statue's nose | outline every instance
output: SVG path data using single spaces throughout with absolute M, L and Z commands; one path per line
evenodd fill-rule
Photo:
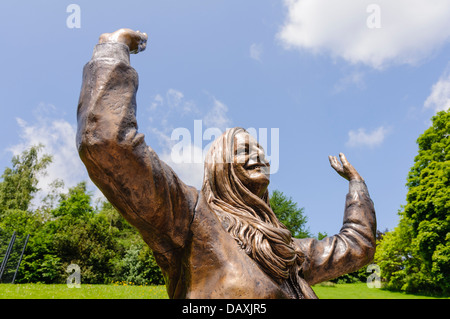
M 265 155 L 264 151 L 260 148 L 255 147 L 255 148 L 252 149 L 249 155 L 249 158 L 248 165 L 251 165 L 260 163 L 265 165 L 269 165 L 269 164 L 265 156 Z

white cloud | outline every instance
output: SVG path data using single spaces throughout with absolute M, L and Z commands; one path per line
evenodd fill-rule
M 166 99 L 168 107 L 172 110 L 176 110 L 174 111 L 179 112 L 181 111 L 182 115 L 199 112 L 198 111 L 194 102 L 189 100 L 186 100 L 183 93 L 177 90 L 170 88 L 166 93 Z
M 356 131 L 351 130 L 348 134 L 349 139 L 346 144 L 349 147 L 375 147 L 381 145 L 389 131 L 390 130 L 382 126 L 368 133 L 367 134 L 365 128 L 360 128 Z
M 190 143 L 182 154 L 181 161 L 178 157 L 175 162 L 170 148 L 165 149 L 159 157 L 173 169 L 181 180 L 186 184 L 200 189 L 202 185 L 204 172 L 203 173 L 204 167 L 204 156 L 201 163 L 196 163 L 193 159 L 196 155 L 194 154 L 202 154 L 202 148 Z
M 31 124 L 20 118 L 16 119 L 21 130 L 20 137 L 21 141 L 7 150 L 16 155 L 33 146 L 40 144 L 44 144 L 43 154 L 48 154 L 52 156 L 52 162 L 47 168 L 47 174 L 39 178 L 38 188 L 41 190 L 36 195 L 33 204 L 37 205 L 42 198 L 50 192 L 51 188 L 50 184 L 57 179 L 64 181 L 64 189 L 61 191 L 65 191 L 82 181 L 87 181 L 89 190 L 93 192 L 94 199 L 103 198 L 101 193 L 90 180 L 88 176 L 85 168 L 79 157 L 75 144 L 76 129 L 74 125 L 62 119 L 53 119 L 48 114 L 57 109 L 50 105 L 45 106 L 41 103 L 37 110 L 43 111 L 40 116 L 36 111 L 36 118 Z M 49 117 L 42 117 L 43 114 Z
M 355 86 L 360 89 L 364 88 L 365 86 L 363 73 L 358 71 L 354 71 L 356 72 L 351 72 L 350 74 L 346 75 L 342 78 L 334 85 L 333 89 L 333 93 L 339 93 L 352 86 Z
M 437 82 L 433 85 L 431 89 L 431 93 L 426 100 L 423 107 L 432 109 L 436 112 L 449 109 L 450 107 L 450 65 L 447 69 Z
M 159 108 L 159 107 L 163 105 L 164 101 L 163 97 L 159 94 L 157 94 L 154 98 L 150 105 L 150 111 L 154 111 Z
M 15 156 L 34 145 L 43 144 L 44 148 L 42 153 L 52 155 L 53 159 L 52 163 L 47 167 L 47 175 L 40 177 L 38 186 L 41 190 L 35 197 L 34 205 L 38 205 L 39 201 L 51 191 L 51 183 L 57 179 L 64 181 L 64 192 L 82 181 L 87 181 L 89 190 L 93 193 L 93 200 L 104 198 L 101 192 L 90 180 L 85 167 L 79 157 L 76 147 L 76 126 L 63 119 L 56 117 L 57 108 L 53 105 L 41 103 L 33 113 L 36 117 L 29 122 L 17 117 L 17 123 L 20 129 L 20 142 L 7 149 Z M 171 119 L 182 114 L 192 117 L 193 124 L 195 117 L 201 116 L 194 102 L 186 100 L 182 92 L 170 88 L 164 96 L 156 95 L 149 108 L 154 118 L 151 129 L 149 133 L 158 140 L 161 146 L 160 158 L 170 165 L 183 181 L 187 184 L 200 188 L 203 180 L 203 151 L 201 145 L 195 145 L 193 137 L 187 146 L 193 153 L 185 152 L 182 161 L 174 161 L 171 156 L 171 151 L 177 141 L 171 140 L 172 125 Z M 224 128 L 231 123 L 226 114 L 228 109 L 226 105 L 213 97 L 213 105 L 203 117 L 205 127 L 217 127 Z M 202 157 L 202 161 L 191 160 L 198 157 L 198 153 Z M 169 108 L 171 111 L 169 115 L 165 115 Z M 191 156 L 195 152 L 196 156 Z
M 201 189 L 203 178 L 204 156 L 211 140 L 202 140 L 210 138 L 209 133 L 217 138 L 217 134 L 222 132 L 231 125 L 231 121 L 227 114 L 228 108 L 224 103 L 207 93 L 210 97 L 212 101 L 211 107 L 200 109 L 194 101 L 186 99 L 183 92 L 173 89 L 169 89 L 164 95 L 158 94 L 155 96 L 148 109 L 151 126 L 148 131 L 154 141 L 158 141 L 159 147 L 158 156 L 173 169 L 184 183 Z M 181 149 L 180 154 L 173 154 L 174 147 Z M 175 127 L 181 124 L 188 127 Z M 184 118 L 180 123 L 180 114 Z M 199 136 L 194 136 L 194 134 L 199 134 Z
M 200 113 L 195 103 L 191 100 L 187 100 L 182 92 L 170 87 L 164 95 L 156 94 L 147 110 L 149 113 L 148 119 L 151 124 L 152 122 L 152 129 L 154 129 L 155 125 L 159 125 L 158 129 L 168 134 L 168 132 L 174 129 L 173 125 L 176 121 L 174 120 L 189 116 L 196 115 Z
M 249 51 L 250 58 L 260 62 L 262 61 L 261 59 L 263 51 L 262 44 L 252 43 L 250 47 L 250 53 Z
M 173 140 L 171 135 L 170 136 L 161 130 L 153 127 L 152 132 L 153 136 L 156 136 L 159 141 L 160 146 L 160 150 L 158 153 L 159 158 L 171 167 L 183 182 L 200 190 L 203 179 L 204 155 L 201 145 L 195 145 L 195 139 L 190 130 L 183 128 L 178 128 L 172 132 L 179 131 L 177 132 L 186 133 L 179 136 L 176 133 Z M 175 138 L 181 138 L 178 140 Z
M 213 97 L 213 105 L 203 118 L 203 123 L 208 127 L 217 127 L 222 131 L 226 131 L 224 130 L 231 125 L 231 121 L 227 114 L 229 108 L 225 104 L 218 100 Z
M 437 49 L 450 39 L 450 1 L 446 0 L 377 0 L 374 4 L 373 0 L 342 0 L 338 1 L 320 0 L 284 0 L 287 11 L 286 20 L 277 37 L 285 47 L 295 49 L 311 51 L 315 53 L 327 53 L 334 57 L 342 58 L 351 63 L 361 63 L 376 68 L 382 68 L 394 64 L 416 64 L 432 54 Z
M 167 91 L 166 96 L 168 103 L 169 107 L 173 108 L 177 108 L 182 102 L 184 98 L 184 94 L 181 92 L 172 88 Z

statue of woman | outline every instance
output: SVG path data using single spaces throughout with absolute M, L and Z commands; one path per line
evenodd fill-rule
M 242 128 L 229 129 L 213 142 L 205 160 L 203 185 L 200 191 L 183 183 L 175 173 L 144 141 L 144 135 L 137 132 L 136 112 L 137 72 L 131 67 L 129 54 L 144 51 L 148 35 L 129 29 L 121 29 L 113 33 L 102 34 L 90 60 L 83 69 L 83 81 L 78 107 L 77 147 L 91 179 L 126 220 L 137 229 L 152 250 L 164 276 L 169 298 L 317 298 L 310 286 L 356 270 L 369 263 L 374 256 L 376 224 L 374 207 L 363 179 L 341 152 L 340 160 L 330 155 L 330 164 L 340 175 L 349 181 L 349 192 L 347 196 L 343 224 L 339 234 L 319 240 L 313 238 L 301 239 L 293 238 L 289 230 L 277 219 L 270 206 L 268 191 L 270 167 L 259 144 Z

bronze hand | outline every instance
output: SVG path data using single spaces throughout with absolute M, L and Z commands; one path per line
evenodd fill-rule
M 99 38 L 99 43 L 121 43 L 126 44 L 129 48 L 131 54 L 136 54 L 145 50 L 147 43 L 148 37 L 146 33 L 144 33 L 125 28 L 123 28 L 111 33 L 103 33 Z
M 363 179 L 356 170 L 347 160 L 344 154 L 340 152 L 339 156 L 342 163 L 342 164 L 339 162 L 336 156 L 329 156 L 329 160 L 331 165 L 333 169 L 335 169 L 338 174 L 349 181 L 353 180 L 357 180 L 364 181 Z

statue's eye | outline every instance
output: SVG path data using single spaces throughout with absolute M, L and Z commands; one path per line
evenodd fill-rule
M 247 143 L 244 145 L 238 146 L 238 147 L 236 151 L 236 155 L 248 155 L 249 153 L 249 146 Z

